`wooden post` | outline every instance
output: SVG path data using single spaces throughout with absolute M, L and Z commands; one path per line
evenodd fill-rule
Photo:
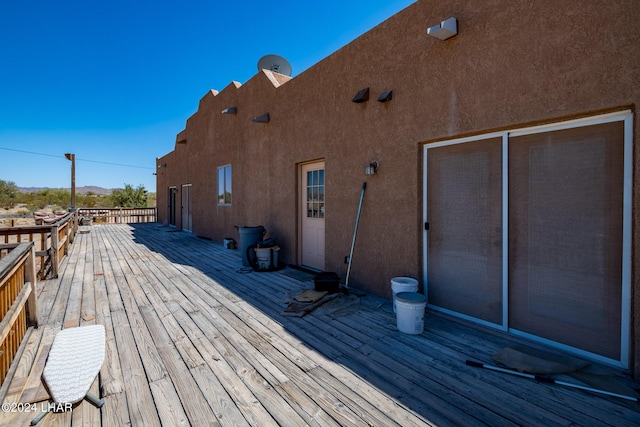
M 59 242 L 58 235 L 58 228 L 59 227 L 55 226 L 51 228 L 51 246 L 50 251 L 51 251 L 50 255 L 51 261 L 51 273 L 53 278 L 58 278 L 58 265 L 59 257 L 58 246 Z
M 67 233 L 69 244 L 72 244 L 75 237 L 75 230 L 76 224 L 75 220 L 78 210 L 76 209 L 71 213 L 71 217 L 69 219 L 69 227 L 70 227 Z
M 27 321 L 30 326 L 38 326 L 38 313 L 36 289 L 37 280 L 35 251 L 34 244 L 31 242 L 29 253 L 25 263 L 25 280 L 31 283 L 31 292 L 27 301 L 27 309 L 28 317 Z
M 67 153 L 64 157 L 72 162 L 71 167 L 71 208 L 75 209 L 76 202 L 75 179 L 75 154 Z

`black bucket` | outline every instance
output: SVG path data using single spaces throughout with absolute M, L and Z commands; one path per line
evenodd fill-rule
M 335 272 L 321 272 L 315 275 L 314 282 L 315 290 L 322 292 L 326 291 L 331 294 L 339 292 L 339 287 L 340 279 Z

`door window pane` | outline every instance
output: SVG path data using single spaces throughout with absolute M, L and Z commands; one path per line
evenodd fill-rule
M 307 178 L 306 184 L 307 190 L 306 192 L 307 196 L 307 218 L 324 218 L 324 202 L 324 190 L 324 170 L 320 169 L 321 170 L 308 171 L 306 176 Z

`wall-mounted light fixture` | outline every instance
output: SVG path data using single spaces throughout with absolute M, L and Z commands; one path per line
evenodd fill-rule
M 270 121 L 269 113 L 265 113 L 265 114 L 255 117 L 252 120 L 252 122 L 259 123 L 266 123 Z
M 237 107 L 231 107 L 224 109 L 220 112 L 223 114 L 233 114 L 233 115 L 237 114 Z
M 393 99 L 393 91 L 391 90 L 387 90 L 389 91 L 382 92 L 378 98 L 377 101 L 381 102 L 385 102 L 389 101 Z
M 378 163 L 377 161 L 371 161 L 365 168 L 365 175 L 374 175 L 377 173 Z
M 369 87 L 368 87 L 361 90 L 352 98 L 352 102 L 357 103 L 361 103 L 366 102 L 369 98 Z
M 431 27 L 427 29 L 427 34 L 432 36 L 441 40 L 446 40 L 458 34 L 457 25 L 457 19 L 454 17 L 450 17 L 439 24 Z

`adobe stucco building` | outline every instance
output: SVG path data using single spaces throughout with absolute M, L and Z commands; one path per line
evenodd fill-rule
M 640 373 L 640 311 L 638 208 L 639 134 L 635 110 L 640 98 L 640 1 L 506 1 L 420 0 L 294 78 L 263 69 L 243 85 L 234 82 L 219 92 L 209 91 L 177 137 L 174 151 L 157 159 L 158 220 L 217 241 L 238 236 L 235 226 L 263 226 L 281 245 L 281 261 L 336 272 L 344 278 L 362 182 L 368 182 L 349 283 L 373 293 L 390 296 L 390 278 L 400 275 L 419 278 L 430 308 L 526 337 Z M 458 35 L 443 41 L 428 35 L 426 29 L 449 17 L 457 17 Z M 358 103 L 351 101 L 363 88 L 369 88 L 369 100 Z M 373 160 L 379 163 L 376 175 L 365 176 L 365 167 Z M 378 102 L 379 95 L 392 90 L 391 100 Z M 220 113 L 236 107 L 235 115 Z

